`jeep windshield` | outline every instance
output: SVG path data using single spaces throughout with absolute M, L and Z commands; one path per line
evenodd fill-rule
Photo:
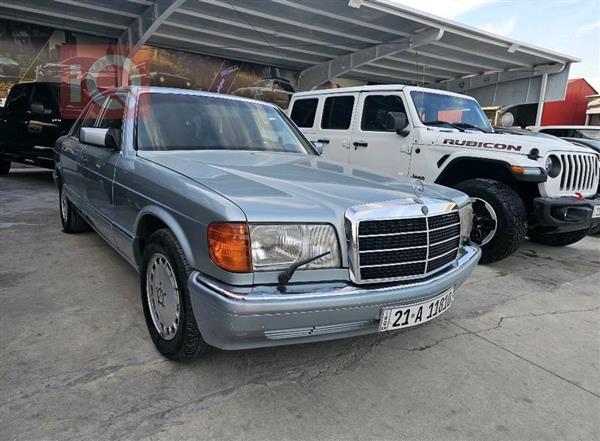
M 137 117 L 137 150 L 236 150 L 282 152 L 305 154 L 316 154 L 310 145 L 280 111 L 272 106 L 242 100 L 216 96 L 167 93 L 145 93 L 140 96 Z
M 475 100 L 449 95 L 419 91 L 412 91 L 411 96 L 417 110 L 420 119 L 423 124 L 431 126 L 444 126 L 461 130 L 477 130 L 492 134 L 493 130 L 485 114 L 479 105 Z

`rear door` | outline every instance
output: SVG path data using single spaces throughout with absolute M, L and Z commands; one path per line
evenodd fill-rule
M 408 136 L 400 136 L 394 131 L 387 131 L 386 126 L 387 112 L 400 112 L 407 113 L 404 98 L 402 92 L 390 92 L 364 92 L 360 94 L 358 109 L 350 146 L 350 162 L 354 165 L 373 169 L 387 174 L 404 176 L 408 174 L 410 162 L 413 136 L 409 132 Z M 409 119 L 410 126 L 410 116 L 406 115 Z
M 52 149 L 56 140 L 59 135 L 59 131 L 61 126 L 59 116 L 60 112 L 59 107 L 58 85 L 54 87 L 48 84 L 35 84 L 31 98 L 31 112 L 29 121 L 27 127 L 28 137 L 33 145 L 38 146 L 49 147 L 50 152 L 49 157 L 52 157 Z
M 321 98 L 322 102 L 319 107 L 320 113 L 320 117 L 316 123 L 319 127 L 315 132 L 316 136 L 309 138 L 311 140 L 315 140 L 325 144 L 323 156 L 328 159 L 346 163 L 350 163 L 350 153 L 353 121 L 358 99 L 358 93 L 349 93 L 332 96 L 325 96 Z
M 22 84 L 13 86 L 8 97 L 4 113 L 2 116 L 2 125 L 0 132 L 2 135 L 2 144 L 7 145 L 11 147 L 9 151 L 21 150 L 31 144 L 27 141 L 28 135 L 27 129 L 30 115 L 30 100 L 32 89 L 31 85 L 27 84 Z

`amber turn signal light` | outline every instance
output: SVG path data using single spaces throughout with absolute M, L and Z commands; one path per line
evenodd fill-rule
M 221 268 L 227 271 L 239 273 L 252 272 L 251 252 L 248 225 L 245 223 L 211 223 L 208 228 L 208 242 L 209 254 L 213 262 Z

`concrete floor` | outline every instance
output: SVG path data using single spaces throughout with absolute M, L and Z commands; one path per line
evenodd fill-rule
M 181 365 L 163 359 L 155 350 L 147 334 L 139 298 L 138 277 L 132 268 L 94 233 L 67 235 L 60 231 L 57 196 L 48 171 L 20 169 L 0 179 L 0 439 L 5 440 L 201 439 L 314 440 L 366 439 L 463 440 L 598 440 L 600 431 L 600 238 L 589 238 L 571 247 L 553 249 L 526 242 L 517 254 L 491 266 L 481 266 L 457 294 L 453 308 L 440 320 L 408 331 L 326 343 L 241 352 L 214 351 L 206 358 Z

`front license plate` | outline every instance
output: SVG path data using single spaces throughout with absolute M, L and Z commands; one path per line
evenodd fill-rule
M 379 330 L 381 332 L 406 328 L 427 322 L 440 315 L 449 309 L 452 304 L 453 298 L 454 288 L 451 288 L 432 300 L 425 303 L 411 305 L 395 308 L 386 308 L 382 309 Z
M 600 217 L 600 205 L 596 205 L 593 210 L 592 217 L 592 218 L 596 218 Z

